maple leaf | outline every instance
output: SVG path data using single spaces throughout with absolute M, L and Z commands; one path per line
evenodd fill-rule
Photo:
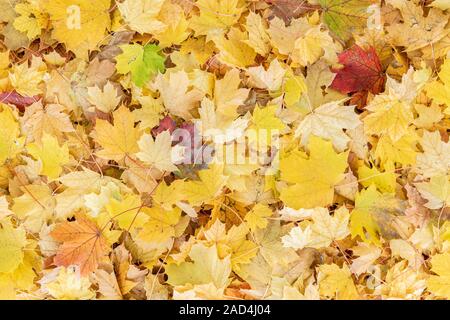
M 56 256 L 54 258 L 55 265 L 67 267 L 71 265 L 76 265 L 80 267 L 80 271 L 82 275 L 86 275 L 97 269 L 100 262 L 104 260 L 110 249 L 102 232 L 96 224 L 84 215 L 78 214 L 75 221 L 59 223 L 51 233 L 51 236 L 57 241 L 62 243 L 58 249 Z
M 303 229 L 299 226 L 291 229 L 288 235 L 282 237 L 283 246 L 288 248 L 301 249 L 305 248 L 306 247 L 311 243 L 312 235 L 312 231 L 310 226 L 309 225 Z
M 53 211 L 55 207 L 55 200 L 48 185 L 36 184 L 34 185 L 25 185 L 20 188 L 23 193 L 21 196 L 15 198 L 12 210 L 20 219 L 23 219 L 23 225 L 33 232 L 39 232 L 44 224 L 48 221 L 53 214 Z
M 213 200 L 218 194 L 224 186 L 228 178 L 227 176 L 223 175 L 223 165 L 214 164 L 210 166 L 210 168 L 203 170 L 199 171 L 198 175 L 200 179 L 199 181 L 190 181 L 186 182 L 185 187 L 185 191 L 186 199 L 193 205 L 199 205 L 205 202 Z
M 281 190 L 280 199 L 288 206 L 294 209 L 307 208 L 313 208 L 317 206 L 322 206 L 330 204 L 333 200 L 334 194 L 334 186 L 343 178 L 343 174 L 347 167 L 347 153 L 336 153 L 333 149 L 331 142 L 312 136 L 308 145 L 310 152 L 308 160 L 297 154 L 293 154 L 280 161 L 281 180 L 295 184 Z M 294 171 L 293 168 L 299 168 Z
M 346 265 L 341 268 L 335 264 L 329 265 L 320 265 L 319 268 L 318 283 L 319 281 L 319 291 L 321 295 L 328 297 L 335 298 L 339 300 L 348 300 L 359 299 L 359 295 L 352 278 L 350 271 Z
M 450 253 L 435 254 L 431 259 L 431 270 L 436 274 L 427 279 L 427 285 L 429 290 L 436 295 L 448 299 L 450 298 L 450 274 L 448 270 L 448 267 L 450 263 Z
M 409 4 L 405 1 L 388 0 L 387 3 L 388 3 L 399 10 L 403 18 L 403 24 L 394 24 L 388 27 L 387 29 L 395 44 L 406 47 L 406 51 L 411 51 L 419 49 L 432 44 L 440 40 L 448 34 L 448 30 L 444 29 L 449 19 L 439 10 L 432 7 L 425 18 L 422 7 L 415 4 L 416 3 Z
M 398 236 L 395 226 L 396 222 L 396 216 L 404 210 L 400 202 L 390 194 L 383 194 L 376 190 L 375 184 L 357 194 L 355 200 L 355 207 L 350 216 L 350 230 L 353 238 L 359 236 L 365 243 L 372 243 L 379 246 L 381 245 L 381 236 L 390 239 Z
M 134 117 L 127 107 L 123 106 L 113 113 L 114 125 L 111 125 L 108 121 L 99 119 L 96 123 L 95 130 L 95 140 L 104 148 L 96 154 L 107 159 L 113 159 L 120 162 L 125 157 L 133 154 L 139 151 L 138 142 L 140 135 L 139 129 L 134 127 Z
M 196 106 L 203 96 L 203 93 L 199 90 L 194 88 L 192 89 L 188 89 L 191 85 L 190 81 L 186 72 L 182 71 L 177 71 L 179 72 L 167 73 L 164 75 L 158 75 L 154 82 L 154 88 L 160 92 L 162 100 L 166 109 L 174 115 L 188 120 L 192 118 L 190 111 Z
M 250 90 L 245 88 L 240 88 L 239 69 L 232 69 L 226 73 L 224 77 L 220 80 L 216 80 L 214 91 L 214 101 L 218 110 L 216 111 L 226 116 L 234 119 L 237 115 L 236 111 L 237 107 L 243 104 L 247 98 L 249 94 Z
M 384 172 L 381 172 L 376 166 L 372 166 L 372 168 L 365 166 L 361 166 L 358 170 L 358 176 L 361 186 L 368 187 L 373 184 L 382 192 L 389 193 L 395 193 L 397 175 L 396 175 L 394 166 L 391 162 L 387 162 L 384 166 Z
M 189 255 L 192 258 L 193 262 L 184 262 L 179 265 L 173 264 L 166 265 L 166 271 L 169 277 L 168 282 L 173 285 L 198 284 L 203 284 L 211 282 L 218 288 L 224 287 L 228 282 L 228 277 L 231 271 L 231 262 L 229 256 L 222 259 L 219 258 L 217 254 L 217 250 L 215 246 L 207 247 L 203 244 L 194 244 L 191 249 Z
M 162 104 L 159 99 L 154 99 L 151 97 L 146 96 L 144 97 L 135 97 L 140 102 L 142 106 L 140 109 L 136 109 L 132 111 L 136 118 L 139 122 L 139 127 L 143 129 L 154 128 L 160 122 L 163 117 L 162 113 L 164 109 Z M 167 128 L 158 132 L 153 130 L 152 133 L 155 135 L 163 131 L 167 130 Z
M 170 2 L 165 2 L 159 14 L 159 19 L 168 26 L 162 31 L 155 32 L 155 37 L 159 42 L 160 47 L 169 47 L 172 45 L 178 45 L 185 41 L 191 33 L 189 28 L 189 22 L 186 18 L 184 10 L 179 4 L 175 4 Z
M 379 245 L 380 243 L 379 237 L 380 229 L 376 222 L 374 220 L 371 214 L 370 209 L 371 206 L 380 196 L 375 187 L 372 186 L 366 190 L 361 191 L 356 197 L 355 202 L 355 209 L 352 211 L 350 223 L 351 232 L 353 237 L 360 236 L 362 240 L 369 243 L 373 243 Z
M 63 106 L 58 104 L 49 104 L 45 106 L 40 102 L 31 105 L 31 106 L 26 109 L 21 121 L 23 131 L 25 132 L 30 140 L 41 141 L 45 133 L 49 135 L 57 137 L 60 142 L 63 138 L 63 134 L 75 131 L 68 114 Z
M 155 140 L 153 140 L 152 135 L 144 134 L 139 141 L 138 144 L 141 151 L 136 154 L 139 159 L 145 163 L 162 171 L 167 171 L 169 172 L 178 170 L 174 163 L 182 158 L 184 148 L 179 146 L 172 147 L 172 140 L 169 131 L 165 131 L 157 135 Z
M 445 175 L 450 167 L 450 142 L 446 142 L 442 141 L 441 136 L 437 131 L 434 132 L 424 131 L 423 136 L 420 143 L 424 152 L 417 155 L 417 166 L 416 170 L 426 177 L 431 177 L 441 175 Z
M 45 28 L 47 23 L 47 19 L 46 15 L 42 11 L 38 2 L 30 1 L 26 3 L 18 3 L 14 8 L 16 12 L 19 16 L 15 19 L 13 24 L 16 29 L 27 34 L 28 39 L 33 39 L 41 34 L 41 30 Z
M 44 288 L 48 291 L 50 295 L 56 299 L 63 300 L 82 300 L 91 299 L 95 296 L 95 292 L 90 289 L 91 283 L 87 277 L 81 277 L 79 271 L 75 268 L 70 267 L 66 268 L 62 267 L 55 270 L 55 274 L 56 278 L 43 285 Z
M 47 0 L 43 2 L 44 10 L 49 14 L 51 22 L 53 26 L 53 31 L 52 36 L 59 41 L 66 44 L 67 49 L 82 57 L 87 57 L 87 52 L 96 48 L 104 38 L 105 31 L 110 28 L 111 23 L 109 14 L 110 0 L 100 0 L 94 3 L 87 0 L 61 0 L 51 1 Z
M 181 216 L 181 210 L 177 208 L 167 211 L 160 207 L 144 208 L 143 211 L 148 216 L 148 221 L 142 225 L 142 229 L 137 236 L 142 240 L 146 242 L 157 242 L 161 243 L 166 241 L 175 235 L 175 227 L 180 220 Z
M 5 106 L 0 114 L 0 122 L 3 124 L 0 128 L 0 135 L 3 137 L 0 141 L 0 165 L 3 165 L 5 161 L 16 153 L 19 149 L 21 144 L 19 137 L 20 132 L 19 125 L 14 116 L 12 112 L 9 108 Z
M 442 175 L 432 177 L 429 182 L 416 183 L 416 187 L 422 195 L 428 202 L 424 205 L 428 208 L 433 209 L 439 209 L 444 206 L 445 207 L 450 205 L 450 185 L 449 176 Z
M 272 5 L 271 9 L 272 9 L 274 15 L 282 19 L 287 23 L 293 18 L 297 18 L 306 13 L 308 13 L 316 10 L 319 6 L 302 1 L 282 0 L 264 0 Z
M 120 227 L 125 230 L 129 230 L 131 227 L 138 228 L 142 226 L 147 220 L 145 214 L 141 213 L 140 211 L 142 204 L 141 200 L 138 195 L 131 194 L 123 197 L 120 201 L 113 198 L 109 200 L 109 203 L 105 207 L 112 219 L 117 220 Z
M 113 112 L 120 102 L 121 98 L 117 95 L 117 91 L 115 87 L 108 81 L 106 85 L 101 89 L 98 87 L 88 87 L 88 98 L 89 102 L 93 104 L 97 109 L 105 113 Z
M 332 88 L 343 93 L 352 93 L 360 91 L 367 90 L 375 94 L 382 92 L 384 83 L 384 76 L 381 63 L 374 47 L 370 47 L 366 50 L 354 44 L 352 47 L 339 54 L 339 62 L 344 67 L 335 71 L 337 74 L 331 85 Z
M 364 125 L 365 129 L 368 134 L 386 135 L 394 142 L 398 141 L 403 136 L 407 133 L 409 124 L 413 121 L 413 115 L 409 106 L 406 102 L 394 99 L 392 97 L 385 95 L 377 95 L 366 108 L 369 111 L 373 112 L 364 118 Z
M 0 224 L 0 253 L 2 257 L 0 264 L 0 273 L 9 272 L 13 272 L 22 262 L 24 258 L 24 254 L 23 249 L 26 244 L 26 231 L 22 228 L 14 228 L 11 223 L 7 220 L 3 220 Z
M 28 63 L 23 63 L 19 65 L 14 65 L 12 72 L 9 73 L 9 79 L 14 90 L 18 93 L 23 96 L 34 96 L 42 94 L 42 88 L 38 85 L 43 81 L 44 71 L 40 67 L 39 58 L 34 58 L 35 64 L 32 63 L 29 68 Z
M 227 37 L 224 35 L 214 36 L 213 40 L 216 46 L 220 51 L 218 57 L 220 61 L 224 63 L 233 67 L 240 67 L 242 68 L 253 64 L 256 54 L 252 47 L 246 44 L 247 37 L 245 33 L 236 28 L 232 28 L 227 35 Z
M 380 256 L 381 256 L 382 250 L 377 246 L 365 243 L 358 243 L 358 246 L 352 248 L 353 254 L 360 257 L 353 260 L 352 264 L 350 267 L 351 272 L 358 276 L 368 271 L 369 269 Z
M 269 136 L 277 133 L 285 128 L 284 124 L 276 115 L 277 110 L 278 106 L 274 105 L 270 105 L 263 108 L 257 107 L 254 109 L 251 122 L 252 122 L 251 129 L 255 129 L 258 137 L 260 131 L 264 132 Z
M 321 25 L 311 27 L 300 37 L 295 40 L 294 47 L 292 54 L 292 58 L 293 62 L 305 66 L 312 64 L 319 60 L 323 55 L 328 60 L 335 60 L 336 53 L 342 49 L 339 44 L 334 42 L 328 31 L 322 29 Z
M 273 59 L 266 71 L 262 66 L 248 68 L 247 72 L 250 76 L 252 81 L 257 88 L 266 89 L 270 91 L 275 91 L 279 90 L 282 84 L 286 71 L 279 62 L 278 59 Z
M 249 35 L 249 39 L 244 41 L 255 50 L 255 52 L 263 56 L 270 52 L 271 48 L 270 43 L 270 38 L 267 32 L 267 26 L 266 24 L 260 15 L 253 12 L 250 12 L 246 20 L 246 29 Z
M 200 10 L 199 16 L 192 17 L 190 22 L 191 28 L 195 31 L 196 35 L 207 35 L 213 31 L 218 30 L 223 30 L 231 26 L 237 22 L 244 8 L 245 7 L 238 7 L 239 1 L 237 0 L 226 0 L 222 1 L 216 0 L 197 0 L 196 4 Z
M 266 206 L 257 203 L 253 209 L 247 213 L 244 219 L 247 223 L 250 229 L 250 230 L 254 231 L 258 228 L 266 228 L 268 223 L 266 219 L 272 215 L 272 210 Z
M 0 102 L 2 103 L 15 105 L 21 112 L 25 111 L 25 108 L 39 101 L 40 97 L 41 96 L 35 96 L 31 97 L 23 96 L 18 93 L 15 91 L 11 91 L 9 92 L 4 92 L 0 93 Z
M 365 27 L 369 13 L 367 7 L 373 3 L 369 0 L 317 0 L 318 4 L 324 9 L 323 20 L 327 25 L 336 35 L 344 40 L 348 40 L 352 35 L 353 33 L 357 33 Z
M 41 144 L 34 143 L 27 146 L 27 150 L 34 158 L 39 159 L 42 163 L 42 167 L 41 174 L 45 175 L 51 179 L 55 179 L 59 177 L 62 172 L 62 167 L 69 162 L 69 149 L 67 145 L 60 146 L 56 138 L 45 133 L 41 140 Z
M 166 25 L 162 22 L 157 19 L 159 13 L 163 5 L 164 1 L 162 0 L 127 0 L 117 5 L 123 17 L 127 24 L 131 29 L 136 31 L 142 34 L 145 33 L 154 33 L 165 29 Z
M 116 67 L 118 73 L 123 74 L 131 73 L 132 80 L 137 86 L 142 87 L 150 78 L 150 77 L 158 72 L 164 72 L 165 68 L 164 64 L 165 58 L 159 54 L 161 49 L 156 45 L 150 44 L 143 46 L 136 44 L 131 45 L 127 44 L 121 46 L 122 53 L 116 57 Z
M 342 151 L 346 149 L 348 142 L 352 140 L 343 132 L 343 129 L 356 129 L 361 123 L 358 116 L 354 111 L 354 106 L 341 106 L 339 101 L 338 101 L 325 104 L 315 109 L 303 119 L 295 132 L 295 136 L 302 136 L 301 141 L 302 145 L 307 145 L 310 136 L 312 135 L 326 139 L 330 139 L 337 150 Z
M 343 239 L 350 234 L 350 230 L 348 228 L 348 223 L 350 215 L 345 207 L 342 207 L 335 211 L 334 216 L 330 216 L 327 210 L 316 210 L 312 215 L 313 224 L 311 228 L 312 232 L 312 239 L 310 246 L 318 248 L 323 247 L 327 247 L 334 241 Z
M 428 96 L 433 99 L 440 104 L 444 104 L 448 106 L 450 103 L 450 59 L 446 59 L 441 67 L 440 71 L 438 75 L 439 75 L 440 83 L 439 81 L 435 81 L 427 85 L 425 88 Z

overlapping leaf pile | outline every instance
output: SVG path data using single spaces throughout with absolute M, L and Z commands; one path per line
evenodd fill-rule
M 0 0 L 0 245 L 0 298 L 15 299 L 450 299 L 450 147 L 448 134 L 450 115 L 450 10 L 449 1 L 382 0 L 196 0 Z M 240 154 L 245 160 L 256 145 L 264 145 L 267 155 L 263 162 L 211 161 L 205 154 L 217 159 L 222 147 L 235 145 L 250 132 Z M 178 130 L 190 133 L 189 139 L 171 141 Z M 191 146 L 191 135 L 201 135 L 199 146 Z

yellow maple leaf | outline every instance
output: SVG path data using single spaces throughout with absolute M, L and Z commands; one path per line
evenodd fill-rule
M 270 38 L 267 32 L 267 25 L 263 18 L 260 15 L 250 11 L 246 19 L 246 29 L 249 35 L 249 39 L 244 41 L 255 50 L 255 52 L 263 56 L 265 56 L 269 53 L 271 49 Z
M 99 0 L 95 2 L 87 0 L 46 0 L 42 2 L 44 10 L 49 14 L 51 23 L 53 27 L 52 36 L 57 40 L 65 44 L 68 50 L 72 51 L 78 56 L 82 58 L 87 58 L 88 51 L 94 49 L 99 46 L 104 39 L 105 31 L 110 28 L 111 24 L 109 13 L 111 0 Z
M 95 130 L 95 139 L 103 149 L 96 153 L 97 155 L 103 158 L 119 161 L 123 161 L 126 156 L 130 156 L 139 151 L 138 142 L 140 135 L 140 130 L 134 126 L 135 123 L 133 115 L 127 107 L 123 106 L 113 113 L 114 125 L 111 125 L 108 121 L 99 119 L 96 123 Z
M 281 180 L 295 184 L 281 190 L 280 198 L 286 205 L 295 209 L 306 208 L 313 208 L 319 206 L 325 206 L 332 203 L 334 195 L 334 187 L 338 182 L 342 180 L 344 172 L 348 166 L 347 162 L 348 152 L 337 154 L 333 148 L 331 142 L 312 136 L 307 148 L 310 150 L 310 157 L 306 159 L 298 154 L 294 153 L 280 161 Z
M 40 35 L 42 29 L 46 28 L 47 24 L 48 17 L 43 13 L 38 0 L 29 0 L 25 3 L 19 3 L 15 6 L 15 10 L 19 16 L 15 19 L 13 24 L 16 29 L 27 34 L 28 39 L 33 39 Z
M 203 93 L 199 90 L 195 88 L 191 88 L 191 82 L 187 74 L 184 70 L 182 70 L 175 72 L 168 72 L 163 75 L 159 74 L 154 81 L 154 88 L 160 92 L 162 100 L 166 109 L 174 115 L 184 118 L 185 120 L 189 120 L 193 117 L 190 112 L 199 102 L 203 98 Z
M 164 0 L 126 0 L 123 2 L 117 4 L 122 16 L 127 24 L 131 29 L 136 31 L 142 34 L 145 33 L 153 33 L 162 31 L 166 28 L 165 24 L 157 19 L 157 17 L 164 3 Z
M 384 166 L 384 173 L 375 166 L 370 167 L 363 165 L 358 168 L 358 173 L 359 183 L 365 187 L 369 187 L 371 184 L 375 184 L 380 191 L 384 193 L 395 193 L 397 175 L 395 170 L 395 166 L 391 162 L 387 162 Z
M 360 298 L 358 292 L 351 276 L 350 270 L 348 269 L 347 265 L 344 264 L 342 268 L 335 264 L 329 265 L 320 265 L 319 268 L 318 283 L 319 281 L 319 291 L 320 295 L 329 298 L 333 298 L 339 300 L 356 300 Z
M 268 89 L 270 91 L 278 91 L 282 85 L 286 71 L 277 59 L 273 59 L 270 64 L 266 71 L 263 66 L 253 67 L 248 68 L 247 72 L 250 76 L 252 85 L 258 88 L 264 89 Z
M 14 65 L 13 69 L 9 73 L 9 79 L 11 84 L 15 90 L 19 93 L 24 96 L 33 96 L 38 95 L 42 93 L 42 89 L 40 86 L 43 80 L 44 74 L 44 70 L 41 69 L 39 65 L 36 64 L 29 67 L 27 63 L 23 63 Z M 35 60 L 38 64 L 37 60 Z
M 139 196 L 134 194 L 130 194 L 123 197 L 120 201 L 113 198 L 109 200 L 109 203 L 105 207 L 107 211 L 110 215 L 112 219 L 116 220 L 121 228 L 125 230 L 140 228 L 148 219 L 145 213 L 141 212 L 141 208 L 142 202 Z
M 6 273 L 13 272 L 22 262 L 24 258 L 24 254 L 23 249 L 26 244 L 26 232 L 22 227 L 14 228 L 9 220 L 4 220 L 0 222 L 0 255 L 3 257 L 0 260 L 0 273 Z
M 386 135 L 395 143 L 404 135 L 408 132 L 408 127 L 413 121 L 413 114 L 408 104 L 402 101 L 394 99 L 392 97 L 385 95 L 379 95 L 374 98 L 374 100 L 365 108 L 370 111 L 373 112 L 363 119 L 365 131 L 368 134 L 373 134 L 381 136 Z
M 439 297 L 450 299 L 450 274 L 449 270 L 450 262 L 450 253 L 443 253 L 432 256 L 431 261 L 431 271 L 438 275 L 430 276 L 427 280 L 427 286 L 428 290 Z
M 172 172 L 178 170 L 174 163 L 175 162 L 182 159 L 184 148 L 180 146 L 176 146 L 172 147 L 172 140 L 169 131 L 165 131 L 157 135 L 155 140 L 153 140 L 152 136 L 148 134 L 144 134 L 139 141 L 138 144 L 141 151 L 136 154 L 139 159 L 145 163 L 162 171 Z
M 450 142 L 443 142 L 439 131 L 430 132 L 425 130 L 420 141 L 423 151 L 424 152 L 417 155 L 417 161 L 415 170 L 426 177 L 431 177 L 441 175 L 445 175 L 450 167 Z
M 110 81 L 108 81 L 105 86 L 101 90 L 98 86 L 88 88 L 88 101 L 96 108 L 101 111 L 105 113 L 113 112 L 120 102 L 121 98 L 119 97 L 116 89 Z
M 295 41 L 292 57 L 293 62 L 304 66 L 315 63 L 320 58 L 324 55 L 329 61 L 337 61 L 337 54 L 341 49 L 340 45 L 334 43 L 333 38 L 329 35 L 328 31 L 321 30 L 321 25 L 311 27 L 308 31 Z
M 54 137 L 44 133 L 40 144 L 34 143 L 27 145 L 27 149 L 29 153 L 36 159 L 40 160 L 42 163 L 42 167 L 41 174 L 46 176 L 51 179 L 55 179 L 59 177 L 63 170 L 63 166 L 69 163 L 69 149 L 67 144 L 59 145 L 58 140 Z
M 272 210 L 268 207 L 264 205 L 258 203 L 246 214 L 244 219 L 248 225 L 250 229 L 250 230 L 254 231 L 259 228 L 260 229 L 267 227 L 268 223 L 267 218 L 271 216 L 272 214 Z
M 233 67 L 238 67 L 243 68 L 253 64 L 256 56 L 256 52 L 248 45 L 246 44 L 246 40 L 248 40 L 247 35 L 243 32 L 236 28 L 232 28 L 227 35 L 227 37 L 223 34 L 213 37 L 213 40 L 216 46 L 220 51 L 218 57 L 220 61 Z
M 376 189 L 375 185 L 371 185 L 368 189 L 362 191 L 356 195 L 355 204 L 355 209 L 352 211 L 350 219 L 350 228 L 352 237 L 360 236 L 362 240 L 368 243 L 373 243 L 377 245 L 381 245 L 380 238 L 380 228 L 372 216 L 372 209 L 381 198 L 381 194 Z
M 250 90 L 248 89 L 238 87 L 240 84 L 239 69 L 232 69 L 226 73 L 222 80 L 216 80 L 215 84 L 214 93 L 214 101 L 217 108 L 217 112 L 227 117 L 234 119 L 236 118 L 237 114 L 236 110 L 238 106 L 242 105 L 248 97 Z
M 155 190 L 153 194 L 153 199 L 158 205 L 162 207 L 166 210 L 170 210 L 181 200 L 185 199 L 184 190 L 184 180 L 175 180 L 169 185 L 165 184 L 164 182 L 159 184 Z
M 44 284 L 44 288 L 48 291 L 50 295 L 59 300 L 86 300 L 91 299 L 95 297 L 95 292 L 91 288 L 91 283 L 87 277 L 81 277 L 79 273 L 76 268 L 70 267 L 66 268 L 62 267 L 56 270 L 58 275 L 52 280 L 48 283 Z
M 395 141 L 392 140 L 389 135 L 383 135 L 378 141 L 374 154 L 376 158 L 380 159 L 382 163 L 390 162 L 399 163 L 405 165 L 413 165 L 416 161 L 417 149 L 416 145 L 418 140 L 418 137 L 415 131 L 411 127 L 399 140 Z
M 286 26 L 285 22 L 278 17 L 276 17 L 270 21 L 268 32 L 269 33 L 272 45 L 277 49 L 280 54 L 287 55 L 291 54 L 294 50 L 296 41 L 300 36 L 305 34 L 310 27 L 309 24 L 305 18 L 301 18 L 292 20 L 289 26 Z
M 207 169 L 199 171 L 198 175 L 200 179 L 199 181 L 188 181 L 185 183 L 184 190 L 186 198 L 190 204 L 196 206 L 206 202 L 206 203 L 211 201 L 219 195 L 227 180 L 227 176 L 223 175 L 223 165 L 213 164 Z
M 163 6 L 159 14 L 159 18 L 167 27 L 163 31 L 159 32 L 155 32 L 155 37 L 159 42 L 160 47 L 169 47 L 174 44 L 177 45 L 181 44 L 185 40 L 186 40 L 190 33 L 188 30 L 188 26 L 189 24 L 186 18 L 182 7 L 176 4 L 170 3 L 172 2 L 165 1 Z
M 32 232 L 38 233 L 44 224 L 52 217 L 56 202 L 49 187 L 46 185 L 40 185 L 37 184 L 33 185 L 28 185 L 20 187 L 24 195 L 14 198 L 14 203 L 11 209 L 20 219 L 23 219 L 23 225 Z
M 275 105 L 271 105 L 262 108 L 257 106 L 253 111 L 252 120 L 252 125 L 249 127 L 258 130 L 267 130 L 269 135 L 271 130 L 282 130 L 286 127 L 281 120 L 276 116 L 276 112 L 279 107 Z
M 229 255 L 223 259 L 220 259 L 217 254 L 217 250 L 216 246 L 207 247 L 203 244 L 200 243 L 192 245 L 189 255 L 194 262 L 183 262 L 179 265 L 173 264 L 166 265 L 166 272 L 168 275 L 168 283 L 175 285 L 180 285 L 193 284 L 191 285 L 213 283 L 218 288 L 222 288 L 226 286 L 229 280 L 228 280 L 231 270 L 231 263 Z
M 160 207 L 156 206 L 151 208 L 144 208 L 143 211 L 148 217 L 148 221 L 142 226 L 142 230 L 138 234 L 138 238 L 146 242 L 164 242 L 171 238 L 171 237 L 175 236 L 175 226 L 180 220 L 181 214 L 181 210 L 177 208 L 167 211 Z
M 43 103 L 39 102 L 30 106 L 26 109 L 22 119 L 23 123 L 23 130 L 24 132 L 30 140 L 41 141 L 44 133 L 51 135 L 59 139 L 57 141 L 63 141 L 64 133 L 74 132 L 75 131 L 66 110 L 63 105 L 55 104 L 48 104 L 44 107 Z
M 0 113 L 0 123 L 2 124 L 0 127 L 0 135 L 3 139 L 0 139 L 0 165 L 4 164 L 6 160 L 14 156 L 20 149 L 23 143 L 23 139 L 19 139 L 20 132 L 19 125 L 15 118 L 11 109 L 7 106 L 3 106 L 3 110 Z
M 431 178 L 429 182 L 416 183 L 415 185 L 423 197 L 429 201 L 424 205 L 431 209 L 438 209 L 450 206 L 450 176 L 446 175 L 439 175 Z
M 212 32 L 218 30 L 224 30 L 230 27 L 237 22 L 245 7 L 238 7 L 239 1 L 237 0 L 199 0 L 194 3 L 200 10 L 200 16 L 193 16 L 190 20 L 190 26 L 195 32 L 196 36 L 207 35 Z
M 312 234 L 311 235 L 311 241 L 309 245 L 316 248 L 327 247 L 334 241 L 343 239 L 349 235 L 350 231 L 348 227 L 348 223 L 350 215 L 347 209 L 343 206 L 336 210 L 333 216 L 329 215 L 328 210 L 315 210 L 312 215 L 313 223 L 311 227 Z
M 447 106 L 446 112 L 448 115 L 450 108 L 450 59 L 446 59 L 441 67 L 439 74 L 439 78 L 441 82 L 437 81 L 428 84 L 425 88 L 428 96 L 433 99 L 436 103 L 443 104 Z

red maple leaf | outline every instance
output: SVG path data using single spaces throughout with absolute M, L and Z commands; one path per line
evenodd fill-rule
M 160 121 L 158 126 L 152 129 L 152 132 L 154 136 L 156 136 L 161 133 L 167 130 L 171 133 L 177 128 L 177 124 L 176 123 L 170 116 L 166 116 L 161 120 Z
M 382 92 L 385 80 L 385 76 L 383 72 L 381 63 L 375 49 L 371 47 L 366 50 L 363 49 L 357 45 L 353 45 L 352 47 L 339 54 L 339 63 L 343 65 L 343 68 L 332 71 L 338 73 L 331 85 L 331 88 L 346 94 L 365 91 L 369 91 L 374 94 Z
M 0 92 L 0 103 L 15 105 L 19 110 L 23 112 L 25 108 L 38 101 L 42 97 L 38 96 L 35 96 L 31 97 L 23 96 L 18 93 L 15 91 L 10 91 L 8 92 Z

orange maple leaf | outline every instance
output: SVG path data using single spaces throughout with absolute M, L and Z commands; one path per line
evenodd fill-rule
M 76 221 L 60 223 L 50 234 L 56 240 L 63 243 L 59 248 L 54 259 L 54 265 L 60 266 L 79 265 L 81 275 L 85 275 L 97 269 L 99 264 L 106 256 L 110 248 L 107 246 L 105 238 L 98 226 L 84 215 L 76 215 Z

